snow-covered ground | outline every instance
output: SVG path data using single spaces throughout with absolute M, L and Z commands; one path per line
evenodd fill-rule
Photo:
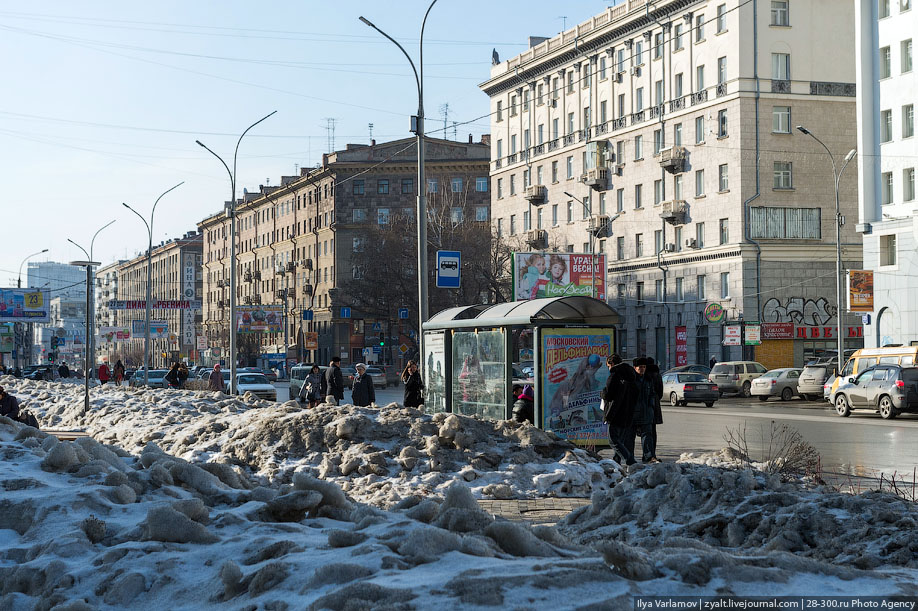
M 632 608 L 635 595 L 918 595 L 918 542 L 914 506 L 887 494 L 848 495 L 788 482 L 755 471 L 670 462 L 636 470 L 622 479 L 618 470 L 528 427 L 466 419 L 432 418 L 403 409 L 323 408 L 305 416 L 300 409 L 177 392 L 94 391 L 92 413 L 81 417 L 80 388 L 64 384 L 24 383 L 3 377 L 0 382 L 40 416 L 42 427 L 85 427 L 95 436 L 67 443 L 0 417 L 0 609 L 231 609 Z M 473 498 L 507 477 L 512 495 L 564 494 L 559 482 L 591 486 L 593 503 L 571 513 L 556 527 L 530 527 L 493 518 Z M 534 457 L 548 466 L 533 476 L 565 472 L 550 483 L 529 483 L 511 467 Z M 590 475 L 594 469 L 606 476 L 603 484 Z M 301 458 L 315 452 L 324 458 Z

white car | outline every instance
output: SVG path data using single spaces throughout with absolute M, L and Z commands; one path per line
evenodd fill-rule
M 251 392 L 259 398 L 272 401 L 277 401 L 277 392 L 274 386 L 270 383 L 265 375 L 260 373 L 244 372 L 236 374 L 236 380 L 237 394 L 243 395 L 247 392 Z M 228 381 L 228 375 L 223 378 Z

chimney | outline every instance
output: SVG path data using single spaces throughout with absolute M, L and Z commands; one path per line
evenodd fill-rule
M 371 139 L 371 146 L 375 146 L 376 144 L 376 143 L 375 139 Z
M 468 138 L 468 142 L 469 144 L 473 144 L 473 135 L 470 133 L 469 132 Z

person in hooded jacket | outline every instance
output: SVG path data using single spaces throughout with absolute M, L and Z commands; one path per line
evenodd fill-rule
M 632 422 L 637 391 L 635 370 L 629 365 L 622 362 L 620 355 L 614 354 L 607 358 L 606 364 L 610 372 L 602 396 L 604 403 L 604 420 L 607 422 L 611 446 L 616 450 L 616 459 L 621 463 L 630 465 L 636 462 L 633 449 L 634 441 L 634 433 L 632 427 Z
M 352 388 L 352 403 L 356 406 L 368 406 L 375 401 L 375 392 L 372 377 L 366 373 L 367 366 L 363 363 L 359 363 L 355 366 L 356 372 Z
M 336 356 L 331 359 L 328 369 L 325 371 L 326 391 L 325 403 L 332 405 L 337 405 L 344 397 L 344 388 L 343 375 L 340 368 L 341 357 Z
M 653 404 L 656 396 L 652 379 L 647 373 L 647 357 L 640 357 L 634 360 L 634 367 L 636 375 L 637 395 L 632 422 L 635 434 L 641 436 L 642 456 L 643 462 L 648 463 L 661 462 L 653 457 L 652 434 L 654 418 Z
M 521 423 L 527 421 L 532 425 L 534 422 L 534 394 L 531 385 L 526 385 L 519 394 L 512 408 L 512 415 L 514 420 Z
M 404 395 L 404 406 L 417 408 L 424 403 L 424 399 L 423 392 L 425 387 L 416 363 L 410 360 L 407 364 L 401 376 L 405 386 Z
M 208 386 L 210 390 L 223 392 L 225 391 L 225 387 L 220 364 L 215 364 L 212 372 L 209 377 Z
M 655 362 L 653 358 L 647 356 L 647 366 L 645 375 L 649 377 L 652 383 L 654 391 L 654 396 L 653 407 L 654 417 L 651 434 L 652 450 L 651 457 L 644 462 L 661 462 L 656 458 L 657 436 L 657 425 L 663 423 L 661 404 L 663 393 L 663 384 L 662 377 L 659 366 Z

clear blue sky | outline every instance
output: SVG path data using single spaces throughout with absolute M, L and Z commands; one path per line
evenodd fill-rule
M 295 173 L 297 166 L 314 166 L 328 149 L 327 118 L 336 118 L 334 146 L 369 141 L 369 122 L 377 142 L 409 136 L 407 118 L 417 110 L 416 87 L 408 65 L 396 47 L 357 20 L 362 14 L 400 41 L 417 61 L 417 39 L 428 0 L 320 2 L 282 0 L 271 2 L 165 0 L 151 3 L 53 0 L 41 3 L 3 3 L 0 13 L 0 50 L 3 93 L 0 97 L 0 169 L 3 187 L 0 286 L 14 286 L 22 258 L 46 247 L 51 251 L 31 260 L 69 261 L 86 257 L 66 240 L 72 239 L 87 248 L 95 231 L 110 220 L 118 221 L 96 238 L 94 258 L 105 263 L 134 256 L 146 246 L 147 234 L 140 220 L 120 205 L 126 201 L 147 217 L 157 195 L 183 180 L 185 184 L 159 202 L 154 223 L 154 243 L 183 234 L 229 199 L 229 180 L 222 166 L 194 142 L 198 137 L 230 163 L 236 138 L 251 123 L 273 110 L 279 111 L 245 137 L 239 156 L 238 193 Z M 440 0 L 430 13 L 425 36 L 425 104 L 428 131 L 443 127 L 441 105 L 449 103 L 449 121 L 467 122 L 488 113 L 488 100 L 476 85 L 488 78 L 492 47 L 505 59 L 524 51 L 527 35 L 555 35 L 562 29 L 562 14 L 569 29 L 613 2 L 576 2 L 564 7 L 549 1 Z M 459 140 L 490 131 L 486 117 L 457 128 Z

